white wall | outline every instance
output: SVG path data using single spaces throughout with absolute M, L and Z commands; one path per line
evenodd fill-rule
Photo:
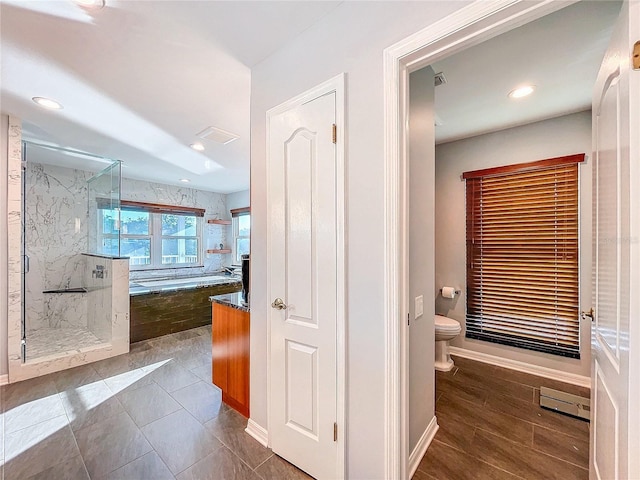
M 410 75 L 410 105 L 409 132 L 410 138 L 409 185 L 409 311 L 411 319 L 409 333 L 409 452 L 413 452 L 433 418 L 435 409 L 435 373 L 434 369 L 435 341 L 433 307 L 435 299 L 434 290 L 434 236 L 435 174 L 434 79 L 435 73 L 430 66 Z M 414 298 L 423 295 L 424 314 L 416 319 Z
M 0 375 L 8 374 L 7 347 L 7 339 L 8 297 L 8 254 L 7 195 L 8 189 L 7 185 L 8 169 L 8 138 L 9 116 L 2 114 L 0 118 L 0 232 Z
M 226 195 L 226 199 L 227 209 L 230 210 L 239 208 L 250 207 L 250 190 L 241 191 L 232 193 Z
M 436 155 L 436 289 L 445 285 L 459 287 L 463 293 L 454 299 L 445 299 L 438 295 L 436 301 L 436 313 L 448 316 L 461 322 L 464 331 L 451 343 L 457 347 L 590 377 L 590 320 L 581 321 L 581 359 L 573 359 L 465 338 L 464 332 L 466 297 L 466 265 L 465 184 L 460 175 L 467 171 L 537 160 L 578 153 L 587 153 L 587 161 L 579 166 L 580 185 L 580 304 L 583 311 L 591 307 L 591 250 L 591 191 L 591 112 L 587 111 L 437 146 Z
M 346 194 L 347 214 L 347 405 L 347 469 L 349 478 L 374 480 L 384 476 L 384 381 L 385 353 L 384 330 L 385 320 L 382 296 L 384 288 L 383 270 L 384 243 L 383 220 L 384 198 L 383 49 L 456 10 L 469 2 L 435 2 L 344 2 L 294 40 L 253 69 L 251 121 L 252 154 L 251 161 L 252 236 L 251 377 L 251 419 L 267 428 L 267 308 L 270 301 L 266 296 L 266 250 L 267 200 L 265 157 L 265 115 L 267 110 L 343 72 L 347 74 L 346 110 L 347 124 L 337 128 L 345 128 L 347 176 Z

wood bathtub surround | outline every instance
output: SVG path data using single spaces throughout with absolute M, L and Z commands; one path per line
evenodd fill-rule
M 209 296 L 234 292 L 242 289 L 239 281 L 228 284 L 214 285 L 208 287 L 151 293 L 147 294 L 130 296 L 130 342 L 132 343 L 211 324 L 211 309 Z
M 250 315 L 248 311 L 213 302 L 212 307 L 212 377 L 213 383 L 221 389 L 223 402 L 236 410 L 244 416 L 249 418 L 249 363 L 250 357 L 249 353 Z

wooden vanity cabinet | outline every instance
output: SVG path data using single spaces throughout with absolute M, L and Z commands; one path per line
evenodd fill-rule
M 223 402 L 233 408 L 246 417 L 249 417 L 249 380 L 250 314 L 246 311 L 216 303 L 212 303 L 212 382 L 221 389 Z

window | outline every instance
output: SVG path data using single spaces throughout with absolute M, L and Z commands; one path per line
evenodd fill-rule
M 240 262 L 241 260 L 241 255 L 250 253 L 250 210 L 249 206 L 244 208 L 234 209 L 231 210 L 232 218 L 232 224 L 234 243 L 233 245 L 235 261 Z
M 122 201 L 120 215 L 120 242 L 118 250 L 118 232 L 116 216 L 113 210 L 101 209 L 100 221 L 102 253 L 129 257 L 130 269 L 161 268 L 170 268 L 201 265 L 201 222 L 205 210 L 126 201 Z
M 197 217 L 191 215 L 169 214 L 155 214 L 160 216 L 162 241 L 161 242 L 161 262 L 163 265 L 186 264 L 199 264 L 199 253 L 198 242 L 199 238 Z
M 466 337 L 510 345 L 579 359 L 579 306 L 578 163 L 584 161 L 584 153 L 572 156 L 498 168 L 465 173 L 467 210 L 467 304 Z

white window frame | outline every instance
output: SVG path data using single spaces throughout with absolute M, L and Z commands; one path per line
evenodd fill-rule
M 238 241 L 244 239 L 249 240 L 249 250 L 251 247 L 251 238 L 250 233 L 248 236 L 239 234 L 239 218 L 245 216 L 249 216 L 250 228 L 251 231 L 251 212 L 249 211 L 244 213 L 243 213 L 232 216 L 232 232 L 233 240 L 232 247 L 233 257 L 236 262 L 241 262 L 241 258 L 239 258 L 238 249 Z
M 120 233 L 120 241 L 127 238 L 132 239 L 150 239 L 150 263 L 141 265 L 130 265 L 130 270 L 156 270 L 195 267 L 203 267 L 204 251 L 202 236 L 203 226 L 203 217 L 196 216 L 196 236 L 180 236 L 162 235 L 162 221 L 161 216 L 165 214 L 181 216 L 195 216 L 186 214 L 167 212 L 163 213 L 155 212 L 149 212 L 143 209 L 138 210 L 134 209 L 128 209 L 128 211 L 134 211 L 149 214 L 149 234 L 145 235 Z M 162 239 L 196 239 L 198 243 L 196 262 L 187 263 L 174 263 L 162 264 Z M 103 214 L 105 210 L 100 210 L 99 221 L 99 244 L 102 244 L 102 240 L 106 238 L 117 238 L 117 234 L 106 234 L 102 232 L 103 224 Z

